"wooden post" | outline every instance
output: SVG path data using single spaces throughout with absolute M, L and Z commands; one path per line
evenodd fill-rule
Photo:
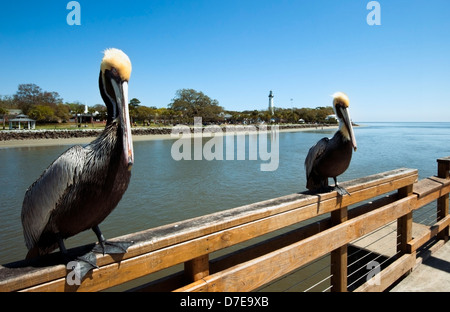
M 193 259 L 184 263 L 184 268 L 185 274 L 187 278 L 190 282 L 194 282 L 203 278 L 208 275 L 209 275 L 209 256 L 208 254 Z
M 445 217 L 449 214 L 449 195 L 448 193 L 437 199 L 437 221 Z M 438 178 L 450 179 L 450 157 L 443 158 L 437 159 L 438 165 Z M 442 230 L 437 236 L 438 239 L 443 239 L 445 242 L 449 240 L 449 228 L 448 226 Z
M 348 257 L 347 248 L 347 243 L 331 252 L 331 282 L 332 286 L 331 291 L 336 292 L 347 292 L 347 255 Z M 348 211 L 346 206 L 342 208 L 331 212 L 331 218 L 332 226 L 334 226 L 346 221 L 347 221 L 348 217 Z
M 407 252 L 408 243 L 412 240 L 412 230 L 413 216 L 413 212 L 411 212 L 397 219 L 397 252 L 401 252 L 398 255 L 399 258 Z M 407 197 L 413 194 L 413 186 L 412 184 L 399 189 L 398 192 L 399 198 Z

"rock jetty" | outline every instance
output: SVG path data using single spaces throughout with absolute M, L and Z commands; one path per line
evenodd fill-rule
M 15 140 L 44 139 L 62 139 L 69 138 L 92 137 L 97 137 L 104 129 L 74 129 L 72 130 L 6 130 L 0 131 L 0 141 Z M 137 127 L 132 129 L 132 135 L 152 135 L 171 134 L 173 127 Z M 300 125 L 279 125 L 279 129 L 289 129 L 312 128 L 320 128 L 336 126 L 336 125 L 321 124 L 321 125 L 302 124 Z M 243 125 L 242 130 L 247 131 L 247 127 Z M 225 133 L 225 126 L 221 128 Z M 194 128 L 191 127 L 192 132 Z

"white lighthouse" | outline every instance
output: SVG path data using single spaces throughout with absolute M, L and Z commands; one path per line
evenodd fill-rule
M 272 91 L 270 91 L 270 93 L 268 97 L 269 97 L 269 110 L 272 115 L 274 114 L 273 98 L 274 97 Z

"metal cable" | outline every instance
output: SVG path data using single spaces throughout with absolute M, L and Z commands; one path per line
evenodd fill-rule
M 332 277 L 334 275 L 330 275 L 328 276 L 315 284 L 303 291 L 304 292 L 306 292 L 313 288 L 322 283 L 326 280 Z
M 299 285 L 312 278 L 326 269 L 327 269 L 332 266 L 329 264 L 327 265 L 321 269 L 317 271 L 313 274 L 308 276 L 302 280 L 296 283 L 284 290 L 284 292 L 285 292 Z M 331 275 L 327 276 L 330 277 Z

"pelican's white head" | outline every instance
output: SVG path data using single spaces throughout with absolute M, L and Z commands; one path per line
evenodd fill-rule
M 346 140 L 350 140 L 355 151 L 356 151 L 357 147 L 356 141 L 353 130 L 351 119 L 348 111 L 349 103 L 349 98 L 345 93 L 341 92 L 337 92 L 333 94 L 333 108 L 336 115 L 339 121 L 339 129 Z
M 128 82 L 130 78 L 132 66 L 129 57 L 122 51 L 118 49 L 112 48 L 104 50 L 104 56 L 101 63 L 100 69 L 99 84 L 100 92 L 108 110 L 108 123 L 114 120 L 118 120 L 122 129 L 124 150 L 124 161 L 130 170 L 134 160 L 134 156 L 131 132 L 131 128 L 128 103 Z
M 128 56 L 122 51 L 118 49 L 113 48 L 109 48 L 104 51 L 104 56 L 101 63 L 101 70 L 103 74 L 107 70 L 111 70 L 114 68 L 117 72 L 120 77 L 123 81 L 129 81 L 132 69 L 131 62 Z

